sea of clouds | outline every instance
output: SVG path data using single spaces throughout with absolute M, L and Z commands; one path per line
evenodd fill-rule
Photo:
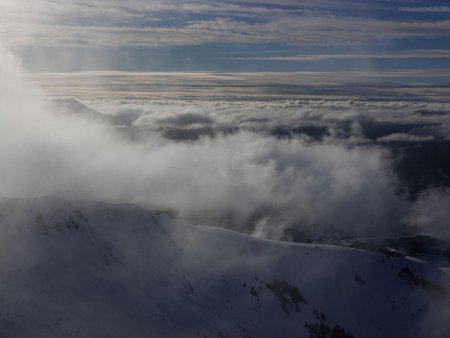
M 8 197 L 25 197 L 51 195 L 72 199 L 88 199 L 118 202 L 137 203 L 166 211 L 192 222 L 226 227 L 253 234 L 260 237 L 285 240 L 326 237 L 349 238 L 357 236 L 383 236 L 410 233 L 425 233 L 444 238 L 448 237 L 450 191 L 438 186 L 421 191 L 414 199 L 409 198 L 395 172 L 393 154 L 383 144 L 395 142 L 425 142 L 448 138 L 449 123 L 448 104 L 440 102 L 380 102 L 323 99 L 319 100 L 175 100 L 167 99 L 138 101 L 114 100 L 88 100 L 83 103 L 72 99 L 52 100 L 24 79 L 20 63 L 9 51 L 0 48 L 0 195 Z M 386 131 L 386 121 L 398 123 L 398 128 Z M 362 132 L 368 124 L 376 131 L 371 136 Z

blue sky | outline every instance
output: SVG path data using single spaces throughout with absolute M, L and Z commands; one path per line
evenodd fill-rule
M 14 50 L 22 57 L 26 68 L 33 71 L 125 70 L 136 71 L 332 71 L 389 70 L 450 68 L 450 1 L 396 0 L 367 1 L 341 0 L 239 0 L 235 1 L 201 0 L 196 1 L 162 0 L 141 1 L 135 0 L 0 0 L 0 41 Z

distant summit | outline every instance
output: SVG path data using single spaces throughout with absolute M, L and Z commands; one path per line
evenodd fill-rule
M 89 119 L 92 120 L 96 120 L 102 122 L 111 122 L 112 120 L 110 116 L 101 113 L 85 105 L 76 99 L 74 98 L 55 98 L 50 102 L 56 107 L 58 112 Z

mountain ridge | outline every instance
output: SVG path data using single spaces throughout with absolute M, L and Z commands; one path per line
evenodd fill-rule
M 397 336 L 444 337 L 448 329 L 446 308 L 449 303 L 450 277 L 425 261 L 330 245 L 291 243 L 261 240 L 227 230 L 193 225 L 135 205 L 84 201 L 70 201 L 53 197 L 24 199 L 0 199 L 0 230 L 3 235 L 3 244 L 0 248 L 0 300 L 3 305 L 0 311 L 0 336 L 5 337 L 64 337 L 278 337 L 392 337 Z

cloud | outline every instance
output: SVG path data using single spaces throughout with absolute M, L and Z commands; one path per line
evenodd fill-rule
M 162 98 L 149 100 L 116 99 L 113 91 L 107 91 L 113 99 L 99 99 L 83 101 L 91 110 L 73 99 L 54 103 L 23 79 L 20 66 L 11 54 L 2 50 L 0 66 L 1 81 L 0 168 L 3 179 L 0 184 L 0 195 L 11 196 L 55 195 L 70 198 L 131 202 L 171 211 L 181 217 L 197 223 L 223 226 L 251 233 L 257 236 L 284 239 L 326 236 L 346 237 L 376 235 L 402 231 L 416 222 L 411 209 L 414 205 L 397 192 L 401 184 L 393 170 L 394 163 L 387 148 L 388 141 L 428 142 L 448 120 L 447 114 L 432 114 L 448 110 L 448 104 L 443 102 L 404 100 L 378 100 L 330 98 L 273 100 L 223 99 L 208 100 L 200 97 L 187 100 Z M 220 82 L 227 78 L 236 80 L 232 74 L 222 75 L 198 74 L 186 81 L 188 85 L 205 78 Z M 175 74 L 159 75 L 158 86 L 176 84 L 179 91 L 180 81 Z M 96 110 L 108 113 L 110 124 L 104 124 L 103 119 L 91 118 Z M 138 74 L 132 74 L 134 89 L 149 81 Z M 125 78 L 116 78 L 122 96 L 126 87 Z M 101 81 L 98 74 L 90 73 L 82 75 Z M 405 95 L 401 88 L 393 87 L 389 91 Z M 61 102 L 65 110 L 73 108 L 70 114 L 61 114 Z M 257 73 L 245 79 L 261 80 Z
M 450 189 L 429 189 L 421 193 L 413 207 L 404 220 L 417 232 L 439 238 L 444 238 L 450 241 L 450 229 L 449 225 L 450 215 Z
M 214 17 L 235 16 L 241 16 L 272 17 L 281 15 L 298 14 L 330 13 L 332 11 L 338 11 L 343 12 L 347 11 L 345 3 L 338 4 L 334 1 L 301 1 L 303 2 L 285 0 L 281 1 L 266 0 L 257 2 L 244 0 L 227 3 L 215 0 L 180 1 L 174 0 L 163 1 L 157 0 L 146 1 L 132 0 L 126 2 L 115 0 L 79 0 L 68 3 L 61 0 L 4 0 L 0 5 L 2 10 L 0 17 L 6 20 L 18 19 L 28 22 L 56 22 L 66 20 L 71 23 L 76 22 L 81 23 L 85 20 L 95 19 L 112 24 L 125 24 L 147 22 L 167 17 L 171 19 L 188 14 L 201 14 Z M 361 7 L 353 3 L 354 8 Z M 366 3 L 363 7 L 367 7 Z
M 273 43 L 300 46 L 338 46 L 345 45 L 415 37 L 450 36 L 450 20 L 382 20 L 372 17 L 363 17 L 346 8 L 345 3 L 339 6 L 328 1 L 320 2 L 314 5 L 312 3 L 238 2 L 227 4 L 216 1 L 205 1 L 181 3 L 177 1 L 126 2 L 109 1 L 106 7 L 104 1 L 99 0 L 68 2 L 43 0 L 35 1 L 16 0 L 4 2 L 0 16 L 2 22 L 0 33 L 3 43 L 13 46 L 67 46 L 119 47 L 123 46 L 144 47 L 199 45 L 213 43 L 254 44 L 269 44 Z M 200 13 L 201 20 L 186 20 L 186 13 L 196 18 Z M 360 7 L 352 1 L 347 6 Z M 370 8 L 371 4 L 364 4 L 359 6 Z
M 410 50 L 412 51 L 407 51 L 395 53 L 356 53 L 346 54 L 340 53 L 326 54 L 326 53 L 305 55 L 283 56 L 259 57 L 251 57 L 231 58 L 229 59 L 242 60 L 261 60 L 284 61 L 317 61 L 339 59 L 349 60 L 370 59 L 398 59 L 421 58 L 429 59 L 440 58 L 450 58 L 450 50 Z
M 156 124 L 163 125 L 181 126 L 204 125 L 209 125 L 213 123 L 213 121 L 210 117 L 199 114 L 190 113 L 187 113 L 174 116 L 169 116 L 158 120 Z
M 326 231 L 332 234 L 369 233 L 382 233 L 393 226 L 403 203 L 394 191 L 385 151 L 375 147 L 352 148 L 341 142 L 310 142 L 301 138 L 281 139 L 245 131 L 213 138 L 205 137 L 191 143 L 173 142 L 163 138 L 157 133 L 152 133 L 141 143 L 129 142 L 104 125 L 75 116 L 55 115 L 48 107 L 47 99 L 18 78 L 18 71 L 10 54 L 2 52 L 1 73 L 3 94 L 0 105 L 2 122 L 0 128 L 0 168 L 3 178 L 0 185 L 0 195 L 19 196 L 55 195 L 70 198 L 76 198 L 134 202 L 172 210 L 182 217 L 201 223 L 220 225 L 275 238 L 286 238 L 288 231 L 312 235 Z M 199 116 L 184 114 L 165 122 L 187 124 L 199 120 Z M 201 122 L 211 122 L 214 118 L 200 118 Z
M 399 9 L 404 12 L 417 13 L 450 13 L 450 6 L 429 6 L 425 7 L 403 7 Z
M 395 133 L 388 135 L 384 136 L 377 139 L 377 142 L 422 142 L 433 141 L 435 137 L 431 136 L 423 136 L 407 134 L 399 133 Z

